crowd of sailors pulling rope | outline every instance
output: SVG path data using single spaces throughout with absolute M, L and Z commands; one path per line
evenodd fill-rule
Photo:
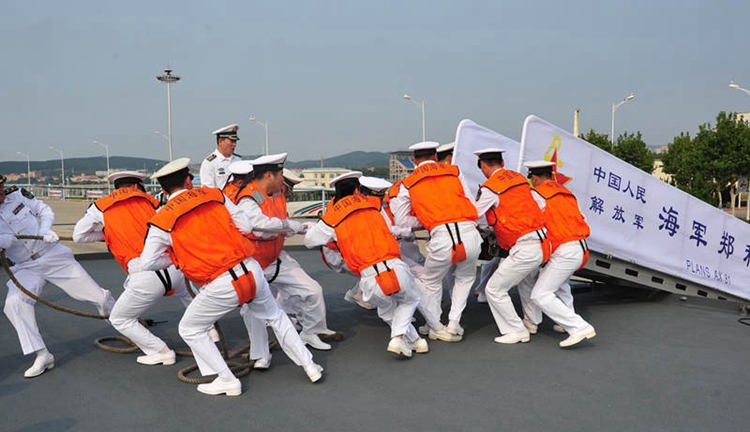
M 196 390 L 209 395 L 241 395 L 241 376 L 270 367 L 276 343 L 314 384 L 325 376 L 310 350 L 327 350 L 345 335 L 328 328 L 323 290 L 283 248 L 286 236 L 303 235 L 305 247 L 320 249 L 325 264 L 334 271 L 358 276 L 358 285 L 346 292 L 345 299 L 376 312 L 391 329 L 386 351 L 402 359 L 429 352 L 428 340 L 455 343 L 463 339 L 462 315 L 476 280 L 478 259 L 484 260 L 479 273 L 478 300 L 488 304 L 500 335 L 493 341 L 505 345 L 528 342 L 546 314 L 554 323 L 554 331 L 566 334 L 559 347 L 570 348 L 596 336 L 595 328 L 575 312 L 568 278 L 588 260 L 586 238 L 591 234 L 573 193 L 555 181 L 553 161 L 526 162 L 527 175 L 504 168 L 503 149 L 491 147 L 474 152 L 485 179 L 476 197 L 469 193 L 459 168 L 451 163 L 452 146 L 425 141 L 411 146 L 416 167 L 411 175 L 394 184 L 353 170 L 330 180 L 336 193 L 318 222 L 301 222 L 287 218 L 286 198 L 301 179 L 285 168 L 286 153 L 263 156 L 249 161 L 236 157 L 237 124 L 214 131 L 218 148 L 201 163 L 201 187 L 194 187 L 187 157 L 171 161 L 150 177 L 161 185 L 165 203 L 144 192 L 142 172 L 118 171 L 109 176 L 115 191 L 91 204 L 75 226 L 72 238 L 75 242 L 104 242 L 126 275 L 119 299 L 96 284 L 52 229 L 55 216 L 49 206 L 24 189 L 5 187 L 5 177 L 0 177 L 0 259 L 9 279 L 4 311 L 17 333 L 24 355 L 35 354 L 35 360 L 23 376 L 33 378 L 55 367 L 55 360 L 42 339 L 33 309 L 36 302 L 82 316 L 107 320 L 122 336 L 97 339 L 97 346 L 117 352 L 142 352 L 136 362 L 146 365 L 173 365 L 178 355 L 195 357 L 196 366 L 179 370 L 180 380 L 198 385 Z M 177 330 L 191 351 L 177 353 L 148 329 L 150 322 L 140 317 L 163 296 L 177 297 L 185 308 Z M 218 320 L 238 307 L 248 333 L 250 347 L 228 350 Z M 76 311 L 43 300 L 39 295 L 47 281 L 59 287 L 72 298 L 96 305 L 98 315 Z M 507 291 L 517 286 L 524 316 L 518 315 Z M 443 284 L 448 286 L 451 299 L 446 321 L 442 321 Z M 421 229 L 430 233 L 423 256 L 414 234 Z M 103 343 L 116 340 L 129 346 L 119 349 Z M 204 378 L 191 378 L 186 375 L 197 369 Z M 270 341 L 267 327 L 273 331 L 276 341 Z

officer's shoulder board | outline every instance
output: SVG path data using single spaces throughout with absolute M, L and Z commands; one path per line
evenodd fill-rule
M 5 195 L 8 195 L 19 190 L 18 186 L 14 185 L 12 186 L 11 186 L 4 188 L 4 191 Z
M 205 160 L 210 162 L 214 160 L 217 156 L 213 153 L 209 155 Z
M 21 194 L 25 197 L 29 199 L 33 199 L 34 197 L 34 196 L 31 192 L 24 188 L 21 188 Z

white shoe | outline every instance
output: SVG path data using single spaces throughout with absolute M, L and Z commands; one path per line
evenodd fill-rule
M 502 344 L 507 344 L 524 343 L 529 342 L 530 338 L 530 333 L 526 330 L 522 331 L 509 333 L 494 339 L 494 342 Z
M 554 324 L 553 327 L 553 329 L 555 332 L 563 334 L 568 332 L 563 328 L 563 327 L 558 324 Z
M 585 340 L 591 339 L 595 337 L 596 335 L 595 329 L 589 324 L 584 330 L 569 335 L 569 337 L 559 343 L 559 346 L 562 348 L 570 347 L 575 345 Z
M 450 320 L 448 325 L 446 327 L 447 331 L 451 333 L 456 335 L 463 336 L 464 334 L 464 329 L 460 326 L 459 322 L 454 320 Z
M 537 325 L 533 323 L 527 318 L 523 318 L 522 322 L 528 331 L 531 335 L 537 334 L 538 330 L 538 325 Z
M 458 342 L 462 340 L 462 336 L 449 332 L 445 326 L 443 326 L 439 329 L 430 329 L 428 335 L 429 339 L 434 340 L 440 340 L 446 342 Z
M 226 381 L 219 377 L 218 377 L 210 383 L 206 384 L 201 384 L 197 386 L 197 390 L 202 393 L 210 395 L 218 395 L 225 394 L 228 396 L 239 396 L 242 392 L 240 380 L 236 378 Z
M 426 323 L 425 325 L 419 326 L 417 329 L 419 334 L 423 336 L 425 336 L 429 335 L 430 329 L 430 328 Z
M 221 338 L 218 332 L 213 325 L 208 331 L 209 336 L 214 343 L 219 342 Z
M 315 383 L 319 381 L 322 377 L 322 375 L 324 370 L 322 366 L 313 363 L 313 364 L 303 367 L 304 370 L 311 382 Z
M 412 350 L 408 343 L 401 338 L 395 337 L 390 340 L 386 350 L 401 357 L 411 358 L 412 354 Z
M 38 376 L 42 374 L 47 370 L 54 368 L 54 356 L 48 353 L 41 356 L 37 356 L 34 362 L 30 368 L 25 371 L 24 376 L 26 378 L 30 378 Z
M 171 365 L 175 364 L 176 360 L 176 354 L 172 349 L 164 353 L 159 352 L 151 355 L 145 355 L 137 357 L 137 363 L 148 365 L 156 365 L 160 364 L 167 365 Z
M 262 357 L 258 359 L 255 360 L 253 365 L 253 369 L 261 370 L 265 370 L 269 369 L 271 364 L 272 357 L 270 354 L 266 357 Z
M 413 343 L 409 344 L 410 348 L 415 352 L 419 354 L 423 354 L 429 352 L 429 347 L 427 341 L 423 338 L 419 338 L 418 340 Z
M 331 350 L 331 345 L 324 342 L 316 334 L 300 333 L 300 336 L 304 343 L 315 349 L 320 350 L 325 350 L 323 351 Z

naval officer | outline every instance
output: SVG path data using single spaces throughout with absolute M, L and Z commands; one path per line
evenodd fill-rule
M 10 188 L 6 189 L 4 185 L 6 178 L 0 174 L 0 249 L 4 249 L 7 257 L 11 262 L 11 270 L 22 286 L 35 295 L 39 295 L 47 282 L 54 284 L 67 293 L 72 298 L 94 304 L 101 315 L 109 315 L 116 301 L 110 293 L 99 286 L 75 259 L 71 250 L 60 244 L 57 234 L 51 229 L 55 216 L 51 208 L 24 189 Z M 40 333 L 34 311 L 35 301 L 19 290 L 14 281 L 10 280 L 6 283 L 8 290 L 4 308 L 4 312 L 16 330 L 24 355 L 35 353 L 36 357 L 32 366 L 24 372 L 24 377 L 29 378 L 37 376 L 54 367 L 54 356 L 48 351 Z M 16 235 L 29 235 L 42 237 L 38 240 L 17 240 Z
M 213 133 L 216 137 L 217 148 L 202 161 L 200 169 L 200 178 L 202 186 L 214 187 L 221 189 L 226 185 L 229 175 L 228 166 L 233 162 L 241 160 L 241 158 L 234 153 L 239 138 L 237 133 L 239 125 L 232 124 L 213 131 Z

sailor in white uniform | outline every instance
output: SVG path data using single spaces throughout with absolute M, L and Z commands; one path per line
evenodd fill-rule
M 22 286 L 35 295 L 40 295 L 45 284 L 49 282 L 59 287 L 74 299 L 94 304 L 101 315 L 108 315 L 116 302 L 110 292 L 100 287 L 74 258 L 72 251 L 59 243 L 59 237 L 51 228 L 54 222 L 54 213 L 48 205 L 34 198 L 31 193 L 23 189 L 10 188 L 6 189 L 4 185 L 6 178 L 0 174 L 0 249 L 4 249 L 7 258 L 12 262 L 11 271 Z M 35 315 L 34 306 L 36 302 L 18 289 L 11 279 L 7 284 L 8 291 L 4 308 L 4 312 L 16 330 L 24 355 L 35 353 L 36 358 L 32 366 L 24 372 L 24 377 L 28 378 L 37 376 L 54 367 L 54 356 L 48 351 L 40 333 Z M 17 235 L 41 236 L 44 240 L 21 240 L 16 238 Z

